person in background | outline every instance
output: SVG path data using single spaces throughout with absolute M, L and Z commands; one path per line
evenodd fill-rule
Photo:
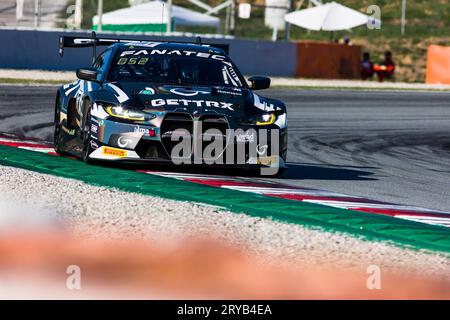
M 392 54 L 390 51 L 386 51 L 384 61 L 382 61 L 380 65 L 375 65 L 375 70 L 378 76 L 379 81 L 381 82 L 386 78 L 392 78 L 394 74 L 395 68 L 395 63 L 394 63 L 392 58 Z
M 351 45 L 351 38 L 349 36 L 345 36 L 343 39 L 343 44 L 347 45 Z
M 372 61 L 370 59 L 370 55 L 368 52 L 364 52 L 363 55 L 363 57 L 361 63 L 361 79 L 363 80 L 371 79 L 374 73 L 374 65 Z

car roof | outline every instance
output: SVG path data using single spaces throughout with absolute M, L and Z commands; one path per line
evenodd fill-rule
M 191 51 L 200 52 L 211 53 L 211 51 L 216 54 L 227 56 L 227 55 L 223 50 L 219 48 L 213 47 L 213 44 L 204 45 L 192 43 L 163 42 L 154 41 L 144 42 L 138 41 L 140 42 L 128 42 L 118 43 L 111 46 L 112 47 L 116 47 L 120 50 L 130 49 L 131 46 L 135 49 L 140 49 L 144 50 L 153 49 L 164 50 L 162 49 L 170 50 Z

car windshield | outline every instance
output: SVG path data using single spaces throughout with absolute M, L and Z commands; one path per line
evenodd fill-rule
M 223 60 L 206 57 L 158 54 L 158 55 L 141 54 L 136 55 L 134 54 L 126 55 L 127 51 L 118 52 L 112 63 L 109 76 L 109 81 L 133 81 L 170 83 L 182 85 L 203 85 L 224 86 L 243 87 L 243 80 L 236 70 L 233 64 L 228 60 Z

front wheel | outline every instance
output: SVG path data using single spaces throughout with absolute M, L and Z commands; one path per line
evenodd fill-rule
M 82 143 L 83 145 L 81 159 L 86 163 L 91 163 L 94 161 L 88 156 L 94 151 L 91 145 L 92 138 L 91 137 L 91 111 L 90 104 L 88 100 L 86 100 L 85 103 L 85 109 L 86 111 L 83 123 L 82 138 Z
M 61 131 L 60 110 L 61 104 L 59 96 L 57 97 L 57 100 L 55 106 L 54 127 L 54 138 L 53 140 L 55 152 L 60 155 L 64 154 L 63 153 L 61 149 L 61 139 L 62 139 L 61 135 Z

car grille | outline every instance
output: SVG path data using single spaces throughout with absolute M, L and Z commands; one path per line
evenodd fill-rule
M 179 143 L 179 141 L 172 141 L 172 136 L 176 130 L 183 130 L 188 137 L 191 138 L 193 134 L 193 120 L 190 114 L 180 113 L 168 113 L 165 117 L 161 125 L 161 140 L 164 147 L 166 151 L 169 156 L 172 154 L 172 150 L 175 145 Z
M 210 115 L 203 115 L 205 116 L 201 116 L 199 120 L 202 122 L 202 132 L 203 136 L 209 129 L 216 129 L 220 131 L 223 136 L 226 136 L 226 130 L 229 128 L 227 119 L 226 118 L 222 116 Z
M 204 115 L 199 118 L 202 124 L 202 130 L 203 144 L 203 148 L 208 145 L 210 141 L 217 141 L 217 139 L 222 139 L 223 143 L 223 147 L 225 148 L 227 144 L 227 129 L 229 129 L 228 121 L 224 116 L 214 115 Z M 216 154 L 213 152 L 209 160 L 214 160 L 218 158 L 222 154 Z M 216 129 L 213 131 L 209 129 Z
M 168 155 L 171 155 L 174 147 L 180 141 L 171 141 L 172 136 L 176 130 L 182 129 L 184 131 L 176 131 L 181 135 L 185 134 L 185 138 L 193 139 L 194 132 L 194 121 L 190 114 L 178 113 L 171 113 L 166 115 L 161 125 L 161 137 L 162 143 Z M 201 134 L 201 136 L 205 142 L 202 144 L 203 148 L 213 139 L 223 139 L 225 148 L 226 144 L 226 138 L 227 130 L 229 127 L 227 119 L 223 116 L 217 115 L 203 115 L 198 119 L 202 122 L 201 131 L 195 134 Z M 217 132 L 208 132 L 209 129 L 217 129 Z M 217 158 L 219 155 L 212 154 L 212 158 Z M 183 156 L 187 157 L 191 157 L 192 153 L 192 149 L 191 154 Z M 193 147 L 194 141 L 192 140 L 191 146 Z M 202 154 L 203 156 L 203 149 Z

